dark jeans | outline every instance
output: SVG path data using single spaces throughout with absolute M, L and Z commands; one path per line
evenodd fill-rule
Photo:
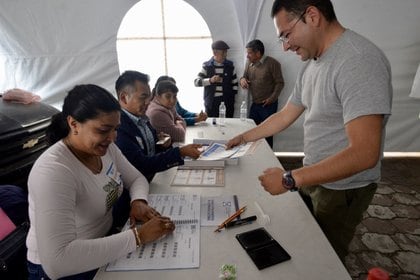
M 264 121 L 266 119 L 273 114 L 277 112 L 278 102 L 278 100 L 269 105 L 265 106 L 261 105 L 263 104 L 252 103 L 250 110 L 249 117 L 255 121 L 256 125 L 258 125 Z M 273 136 L 271 136 L 266 138 L 266 140 L 272 149 L 273 147 Z
M 43 269 L 41 265 L 31 263 L 31 262 L 27 261 L 28 273 L 28 279 L 31 280 L 50 280 L 50 279 L 47 275 Z M 97 271 L 97 269 L 96 269 L 78 274 L 65 277 L 58 279 L 67 280 L 89 280 L 93 279 Z

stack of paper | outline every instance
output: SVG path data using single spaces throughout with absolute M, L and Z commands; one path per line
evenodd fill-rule
M 163 215 L 171 218 L 176 226 L 175 231 L 171 234 L 154 242 L 142 246 L 135 251 L 122 258 L 108 264 L 106 271 L 148 270 L 163 269 L 188 268 L 194 268 L 199 267 L 200 245 L 200 196 L 192 194 L 149 194 L 148 203 Z

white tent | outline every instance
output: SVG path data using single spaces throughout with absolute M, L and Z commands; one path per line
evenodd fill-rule
M 132 6 L 138 2 L 134 0 L 66 0 L 2 0 L 0 4 L 0 91 L 16 87 L 32 91 L 40 95 L 45 103 L 56 104 L 61 102 L 66 92 L 76 84 L 85 83 L 94 83 L 102 86 L 113 92 L 113 84 L 119 73 L 116 45 L 116 36 L 123 17 Z M 420 61 L 420 1 L 416 0 L 393 1 L 389 0 L 352 1 L 340 0 L 333 0 L 338 18 L 343 25 L 369 38 L 384 51 L 391 63 L 394 89 L 393 114 L 388 124 L 385 151 L 420 152 L 420 121 L 418 117 L 420 109 L 420 100 L 409 97 L 415 74 Z M 231 47 L 229 58 L 235 62 L 239 74 L 243 72 L 244 58 L 244 46 L 249 39 L 258 38 L 265 42 L 267 54 L 278 59 L 282 64 L 286 85 L 282 93 L 279 106 L 283 105 L 292 89 L 297 71 L 302 64 L 296 55 L 283 52 L 277 43 L 273 23 L 269 15 L 272 1 L 256 0 L 186 0 L 204 17 L 214 38 L 226 38 Z M 301 122 L 297 122 L 294 126 L 275 138 L 275 151 L 302 151 L 302 133 Z

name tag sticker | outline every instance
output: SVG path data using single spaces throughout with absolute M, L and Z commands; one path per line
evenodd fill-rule
M 122 183 L 121 177 L 121 173 L 119 173 L 115 167 L 114 163 L 111 163 L 111 164 L 106 173 L 106 175 L 116 183 L 119 185 L 123 184 Z

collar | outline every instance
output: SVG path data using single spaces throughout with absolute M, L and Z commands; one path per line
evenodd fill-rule
M 142 123 L 146 123 L 149 120 L 147 116 L 142 116 L 138 117 L 135 115 L 131 113 L 123 108 L 122 107 L 122 111 L 136 124 Z
M 211 63 L 216 66 L 223 66 L 224 64 L 225 60 L 221 63 L 217 62 L 214 58 L 213 56 L 211 59 Z
M 263 64 L 267 57 L 266 55 L 263 55 L 260 60 L 254 63 L 251 63 L 250 66 L 256 66 L 262 64 Z

